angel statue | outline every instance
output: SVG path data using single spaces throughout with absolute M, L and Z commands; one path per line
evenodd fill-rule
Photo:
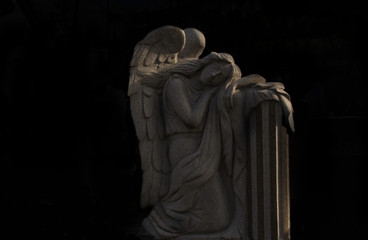
M 212 52 L 203 58 L 199 58 L 205 48 L 205 37 L 198 29 L 190 28 L 184 30 L 171 26 L 164 26 L 151 32 L 136 45 L 131 63 L 131 69 L 128 94 L 130 98 L 132 115 L 139 143 L 142 171 L 141 208 L 152 207 L 150 213 L 143 221 L 139 236 L 144 239 L 282 239 L 280 231 L 288 233 L 288 224 L 281 224 L 278 222 L 288 222 L 286 204 L 287 187 L 283 176 L 287 176 L 287 166 L 281 165 L 279 158 L 287 157 L 281 143 L 282 129 L 280 119 L 284 119 L 283 123 L 293 130 L 292 109 L 289 96 L 281 83 L 267 83 L 264 78 L 256 74 L 242 77 L 241 71 L 230 54 Z

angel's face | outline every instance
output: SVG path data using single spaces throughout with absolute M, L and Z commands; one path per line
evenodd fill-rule
M 223 82 L 225 82 L 228 77 L 230 73 L 230 64 L 226 63 L 218 62 L 214 62 L 204 67 L 201 73 L 201 80 L 204 85 L 211 86 L 216 86 Z

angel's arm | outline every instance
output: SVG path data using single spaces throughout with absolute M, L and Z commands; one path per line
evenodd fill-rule
M 209 101 L 214 92 L 218 89 L 216 88 L 206 89 L 198 100 L 193 107 L 188 98 L 185 94 L 184 89 L 184 85 L 183 81 L 179 78 L 174 78 L 169 81 L 167 87 L 167 99 L 175 112 L 186 124 L 192 127 L 195 127 L 199 125 L 204 117 L 207 107 Z
M 248 87 L 253 85 L 265 83 L 266 81 L 263 77 L 257 74 L 253 74 L 246 76 L 235 81 L 229 86 L 226 92 L 225 97 L 229 109 L 232 108 L 232 107 L 234 103 L 234 96 L 236 93 L 236 92 L 238 89 Z

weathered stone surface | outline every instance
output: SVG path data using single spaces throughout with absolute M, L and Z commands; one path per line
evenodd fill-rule
M 164 26 L 153 31 L 136 45 L 131 65 L 131 71 L 128 94 L 131 100 L 132 115 L 140 145 L 143 179 L 141 195 L 141 207 L 153 206 L 152 210 L 142 223 L 142 236 L 160 239 L 289 239 L 289 225 L 287 136 L 281 123 L 283 116 L 287 126 L 293 129 L 292 108 L 289 97 L 281 83 L 267 83 L 264 78 L 256 74 L 243 77 L 232 56 L 226 53 L 213 52 L 203 58 L 199 58 L 205 46 L 205 36 L 198 30 L 190 28 L 184 30 L 171 26 Z

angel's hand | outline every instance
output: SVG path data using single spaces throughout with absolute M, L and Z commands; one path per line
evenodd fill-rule
M 229 110 L 230 109 L 233 107 L 234 103 L 234 96 L 238 90 L 239 89 L 245 87 L 247 87 L 261 83 L 265 83 L 266 81 L 263 77 L 257 74 L 252 74 L 245 77 L 239 79 L 233 82 L 227 89 L 224 97 L 225 97 L 226 104 Z
M 246 87 L 257 84 L 261 83 L 265 83 L 266 81 L 263 77 L 257 74 L 250 74 L 236 81 L 237 85 L 236 88 Z

